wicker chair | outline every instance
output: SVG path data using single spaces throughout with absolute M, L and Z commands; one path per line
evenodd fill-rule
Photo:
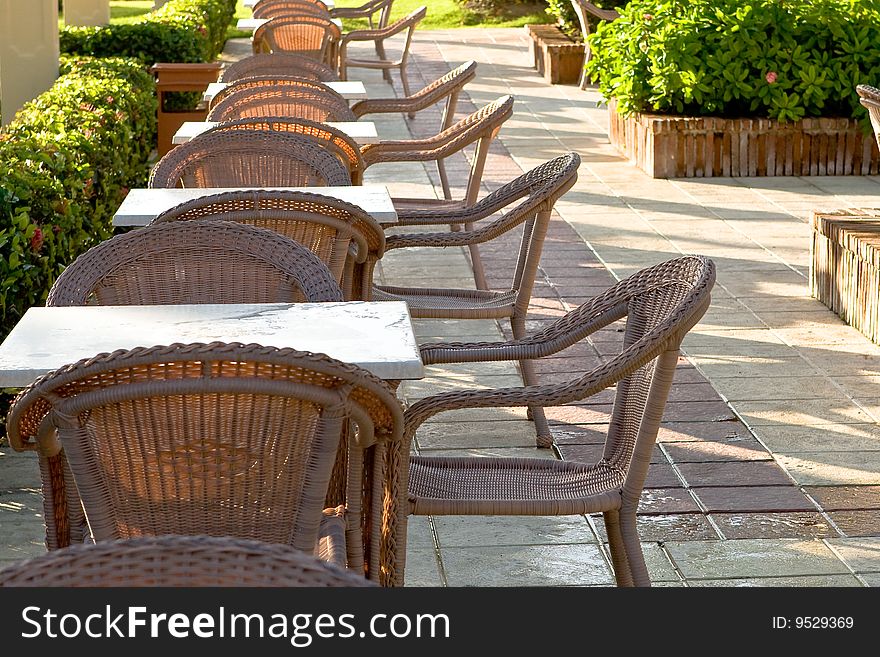
M 473 205 L 477 200 L 490 144 L 500 130 L 504 122 L 512 115 L 514 100 L 509 94 L 487 105 L 434 136 L 424 139 L 394 141 L 388 140 L 362 147 L 361 151 L 367 167 L 384 162 L 411 162 L 440 161 L 472 144 L 476 144 L 464 198 L 454 200 L 447 181 L 443 188 L 444 199 L 427 199 L 395 198 L 394 203 L 400 215 L 412 210 L 439 208 L 458 209 Z M 488 289 L 478 247 L 474 244 L 469 247 L 477 288 Z
M 584 65 L 588 62 L 591 56 L 591 51 L 588 37 L 590 34 L 590 17 L 611 21 L 617 18 L 621 15 L 614 9 L 603 9 L 586 0 L 570 0 L 573 8 L 578 18 L 582 33 L 584 48 Z M 589 83 L 589 80 L 585 69 L 582 68 L 579 83 L 580 89 L 585 89 Z
M 388 98 L 360 100 L 351 107 L 356 117 L 360 118 L 366 115 L 380 113 L 399 113 L 406 112 L 410 118 L 414 118 L 417 111 L 430 107 L 439 102 L 446 101 L 442 114 L 440 126 L 441 132 L 451 127 L 455 114 L 458 98 L 464 86 L 475 78 L 477 63 L 472 60 L 463 64 L 425 87 L 411 96 L 404 98 Z M 443 159 L 438 159 L 437 164 L 444 191 L 449 188 L 448 180 Z
M 347 554 L 348 566 L 363 573 L 362 500 L 362 450 L 401 432 L 402 410 L 390 386 L 363 369 L 320 354 L 249 344 L 215 342 L 137 348 L 96 355 L 42 376 L 15 398 L 6 423 L 12 444 L 34 443 L 45 457 L 66 456 L 87 519 L 90 536 L 96 542 L 163 534 L 232 536 L 282 544 L 327 558 Z M 346 483 L 348 505 L 343 509 L 324 509 L 341 444 L 347 444 L 354 474 Z M 351 422 L 357 426 L 354 440 L 341 442 Z
M 79 256 L 54 282 L 46 303 L 50 306 L 204 303 L 320 301 L 342 301 L 343 295 L 333 275 L 311 251 L 290 239 L 264 229 L 227 222 L 204 222 L 188 225 L 170 225 L 143 229 L 119 235 L 103 242 Z M 79 498 L 62 451 L 54 456 L 40 455 L 40 468 L 43 484 L 47 546 L 51 549 L 82 542 L 87 533 Z M 10 443 L 17 450 L 36 449 L 16 432 L 10 432 Z M 189 273 L 185 278 L 176 274 L 182 271 Z
M 224 69 L 219 78 L 220 82 L 230 83 L 247 77 L 268 75 L 277 76 L 292 75 L 297 77 L 317 80 L 323 82 L 338 80 L 338 75 L 336 71 L 325 64 L 311 57 L 294 53 L 268 53 L 250 56 L 229 65 Z
M 253 54 L 268 53 L 298 53 L 319 60 L 336 71 L 338 64 L 338 49 L 341 38 L 341 29 L 330 19 L 317 16 L 299 15 L 301 16 L 281 16 L 270 19 L 254 31 L 252 42 Z
M 333 126 L 320 122 L 282 117 L 261 117 L 259 118 L 248 118 L 225 121 L 201 134 L 214 133 L 226 133 L 235 131 L 256 130 L 283 132 L 304 135 L 320 142 L 321 147 L 333 152 L 348 169 L 352 185 L 362 185 L 365 164 L 359 146 L 349 135 Z
M 324 262 L 337 281 L 342 282 L 345 300 L 368 300 L 372 286 L 372 278 L 375 264 L 384 253 L 385 236 L 381 227 L 371 216 L 355 205 L 329 197 L 306 192 L 273 190 L 248 190 L 205 196 L 179 205 L 157 216 L 152 225 L 173 221 L 213 219 L 238 222 L 261 227 L 284 235 L 307 247 Z
M 394 286 L 378 286 L 373 293 L 373 300 L 405 300 L 414 318 L 486 319 L 509 318 L 515 339 L 524 339 L 526 318 L 544 242 L 554 204 L 576 182 L 580 156 L 573 152 L 543 164 L 495 191 L 468 209 L 412 212 L 400 217 L 401 226 L 438 227 L 464 223 L 474 228 L 459 232 L 424 232 L 392 235 L 387 238 L 386 249 L 467 246 L 485 243 L 505 235 L 521 225 L 523 232 L 517 260 L 509 288 L 501 291 L 442 288 L 418 288 Z M 541 406 L 532 405 L 530 409 L 537 431 L 537 445 L 547 448 L 552 444 L 552 437 Z M 538 384 L 532 363 L 526 358 L 520 362 L 525 385 Z M 477 223 L 508 207 L 503 215 L 490 221 Z
M 344 122 L 357 120 L 348 103 L 340 94 L 318 81 L 295 77 L 253 76 L 232 83 L 217 94 L 214 98 L 207 116 L 207 121 L 225 121 L 234 119 L 266 116 L 300 118 L 321 122 Z
M 160 159 L 150 175 L 149 186 L 153 188 L 188 187 L 294 187 L 351 185 L 351 180 L 348 167 L 339 160 L 335 153 L 322 147 L 325 142 L 307 135 L 270 131 L 242 130 L 208 132 L 176 147 Z
M 550 385 L 446 392 L 417 401 L 406 411 L 404 439 L 409 441 L 423 421 L 440 412 L 465 408 L 510 407 L 536 404 L 550 406 L 578 401 L 616 384 L 616 394 L 602 458 L 593 464 L 533 458 L 411 457 L 409 473 L 410 512 L 419 515 L 568 515 L 603 512 L 617 585 L 651 585 L 636 528 L 636 512 L 684 335 L 697 323 L 708 307 L 715 276 L 713 262 L 701 257 L 681 257 L 641 271 L 610 288 L 538 333 L 508 343 L 438 344 L 421 347 L 425 363 L 474 362 L 541 358 L 550 356 L 626 316 L 621 351 L 596 369 L 572 381 Z
M 382 30 L 388 26 L 392 7 L 394 0 L 370 0 L 364 4 L 357 7 L 336 7 L 329 12 L 333 18 L 366 19 L 371 30 Z M 386 59 L 383 38 L 375 39 L 375 47 L 378 58 L 382 60 Z M 382 70 L 383 78 L 390 82 L 391 78 L 389 70 Z
M 348 68 L 356 68 L 378 69 L 383 71 L 383 75 L 390 82 L 390 70 L 395 68 L 399 70 L 405 96 L 410 96 L 409 84 L 406 70 L 413 33 L 419 22 L 426 16 L 427 8 L 422 6 L 394 23 L 383 28 L 363 30 L 354 30 L 343 35 L 341 39 L 339 51 L 339 73 L 342 80 L 347 79 Z M 377 59 L 361 59 L 348 56 L 348 47 L 352 42 L 373 41 L 376 45 Z M 385 56 L 384 41 L 399 34 L 405 34 L 404 41 L 399 59 L 390 59 Z
M 866 85 L 858 85 L 856 89 L 860 99 L 860 103 L 867 108 L 872 127 L 879 147 L 880 147 L 880 89 Z
M 331 18 L 330 10 L 321 2 L 312 2 L 309 0 L 262 0 L 253 7 L 252 14 L 254 19 L 269 19 L 277 17 L 307 15 L 317 16 L 327 18 Z
M 90 545 L 72 546 L 10 565 L 0 571 L 0 587 L 282 587 L 377 586 L 361 575 L 287 546 L 231 537 L 165 535 L 156 537 L 142 537 Z

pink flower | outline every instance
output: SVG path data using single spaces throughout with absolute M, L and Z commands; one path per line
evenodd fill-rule
M 650 21 L 653 19 L 653 15 L 648 13 L 646 13 L 643 15 L 643 19 L 646 21 Z
M 771 71 L 766 74 L 765 78 L 768 84 L 774 84 L 777 80 L 777 76 L 776 72 L 772 71 Z

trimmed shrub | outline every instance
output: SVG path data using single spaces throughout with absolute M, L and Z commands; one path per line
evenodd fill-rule
M 880 69 L 880 51 L 874 45 L 880 42 L 880 9 L 877 4 L 850 0 L 634 0 L 621 10 L 621 18 L 600 25 L 590 39 L 593 55 L 587 67 L 605 97 L 615 97 L 620 113 L 649 112 L 736 117 L 766 117 L 789 122 L 808 116 L 857 117 L 868 127 L 865 110 L 859 103 L 855 88 L 860 83 L 877 83 L 876 71 Z
M 111 218 L 130 186 L 146 186 L 148 157 L 156 141 L 156 101 L 154 80 L 139 61 L 112 58 L 93 61 L 63 59 L 60 76 L 50 89 L 24 106 L 0 133 L 0 340 L 30 306 L 43 303 L 56 276 L 80 253 L 112 234 Z
M 225 42 L 227 28 L 235 11 L 235 0 L 171 0 L 157 10 L 146 14 L 142 22 L 131 24 L 115 24 L 97 27 L 64 27 L 60 34 L 60 48 L 62 53 L 102 57 L 119 56 L 136 58 L 147 64 L 159 62 L 179 62 L 188 63 L 213 61 L 221 51 Z

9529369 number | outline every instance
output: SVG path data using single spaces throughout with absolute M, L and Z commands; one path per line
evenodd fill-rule
M 854 618 L 849 616 L 797 616 L 793 617 L 777 616 L 772 619 L 772 629 L 852 629 L 854 626 Z

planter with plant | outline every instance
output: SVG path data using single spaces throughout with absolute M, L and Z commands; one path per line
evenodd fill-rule
M 588 73 L 599 78 L 599 89 L 609 101 L 611 140 L 618 149 L 655 177 L 746 175 L 866 174 L 878 172 L 878 155 L 864 108 L 859 103 L 855 85 L 874 82 L 880 65 L 880 5 L 853 0 L 631 0 L 617 20 L 601 24 L 589 40 L 594 54 L 587 66 Z

